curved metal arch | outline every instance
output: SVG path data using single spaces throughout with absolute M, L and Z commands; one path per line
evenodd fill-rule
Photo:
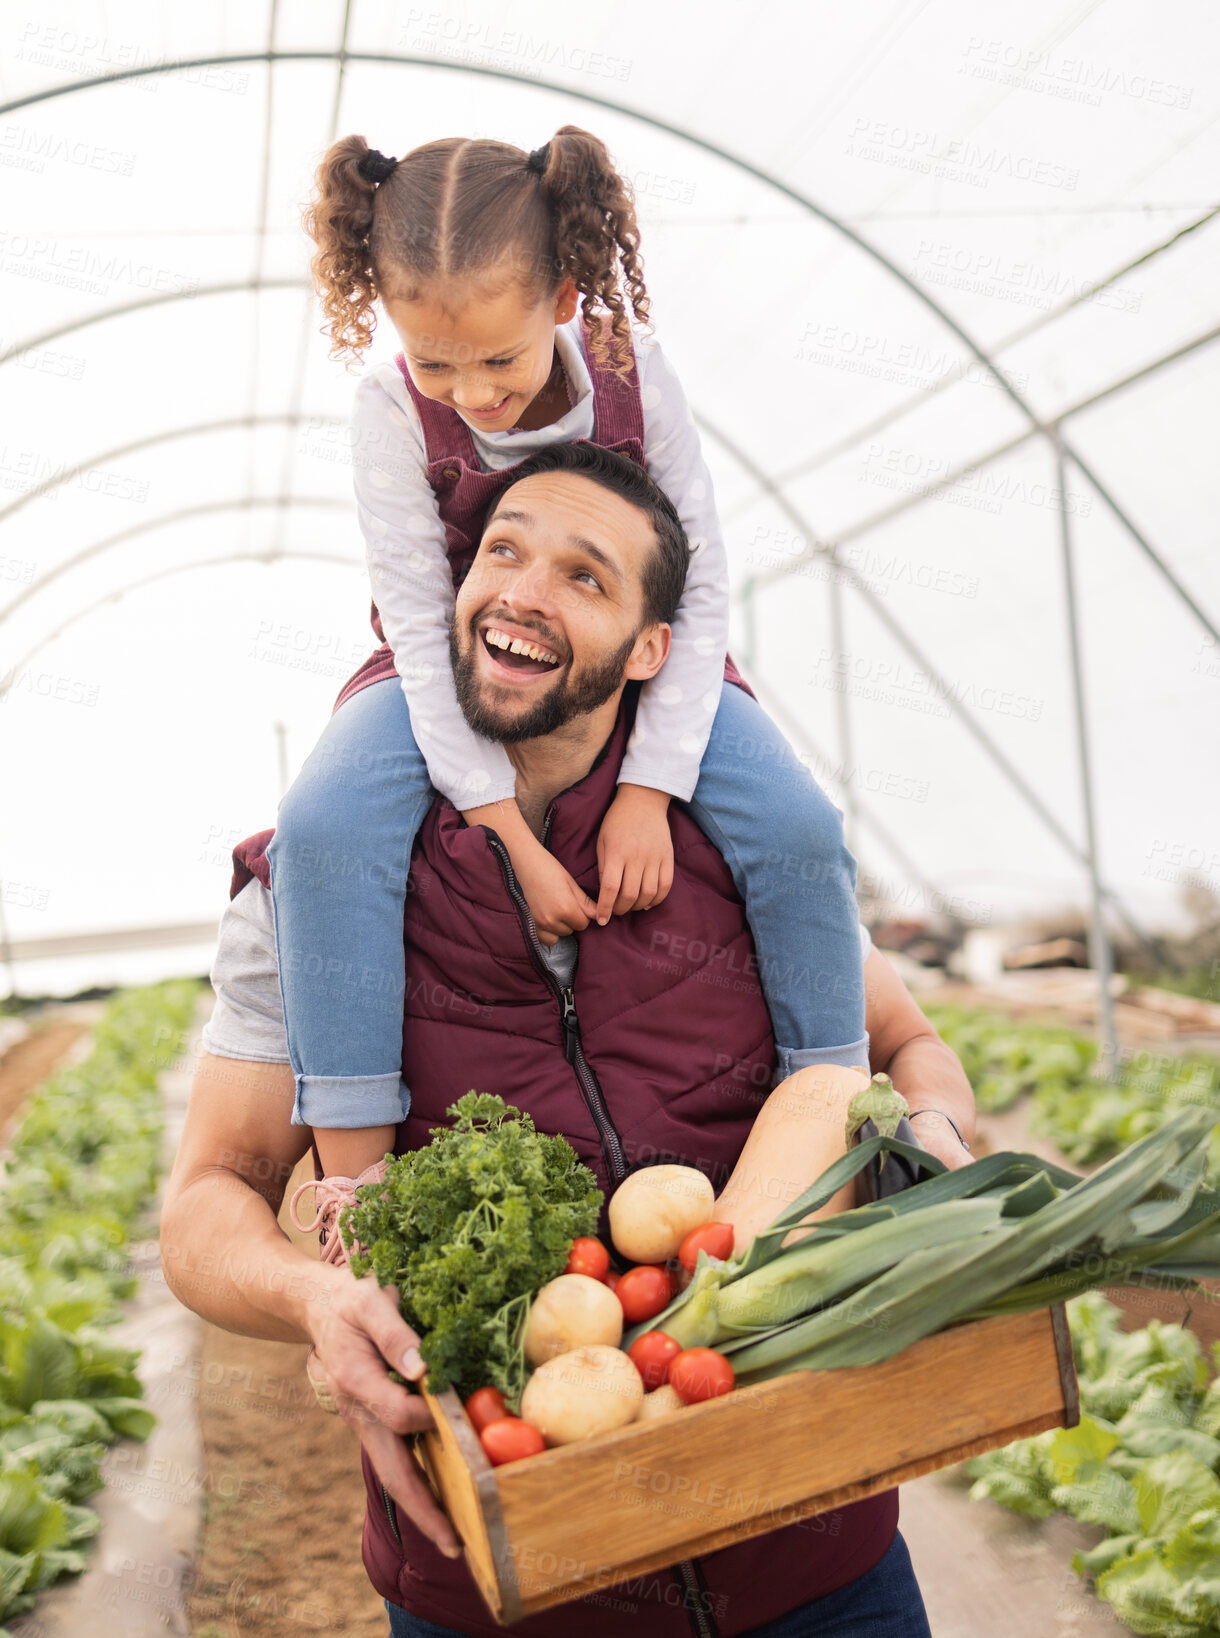
M 256 496 L 237 501 L 215 501 L 202 503 L 154 518 L 145 520 L 99 542 L 95 542 L 56 565 L 39 579 L 23 589 L 0 613 L 0 625 L 37 593 L 67 573 L 112 547 L 143 534 L 195 517 L 212 513 L 266 507 L 282 509 L 291 506 L 313 506 L 350 511 L 351 502 L 332 497 L 270 497 Z M 269 559 L 277 555 L 268 553 Z
M 1089 868 L 1089 853 L 1079 845 L 1003 751 L 955 695 L 954 689 L 930 656 L 919 647 L 860 574 L 849 565 L 828 556 L 832 568 L 866 603 L 874 614 L 931 681 L 954 716 L 1036 816 L 1077 863 Z M 774 502 L 804 540 L 816 542 L 816 534 L 785 492 L 728 438 L 704 418 L 700 423 L 737 458 L 749 475 Z M 1099 890 L 1142 944 L 1153 949 L 1153 943 L 1114 890 L 1099 881 Z
M 542 90 L 606 110 L 664 132 L 705 152 L 768 186 L 839 233 L 898 281 L 958 338 L 1034 428 L 1074 463 L 1183 602 L 1212 634 L 1216 630 L 1175 575 L 1061 433 L 1057 442 L 1051 424 L 1045 423 L 984 349 L 929 292 L 854 228 L 778 177 L 729 150 L 679 126 L 611 99 L 548 79 L 529 77 L 507 69 L 402 53 L 340 51 L 272 51 L 220 54 L 144 65 L 49 88 L 0 104 L 0 114 L 103 86 L 186 69 L 244 63 L 307 62 L 362 62 L 377 66 L 418 67 L 478 76 Z
M 195 300 L 203 296 L 246 293 L 283 289 L 309 289 L 307 281 L 285 277 L 261 280 L 230 281 L 188 290 L 162 293 L 94 312 L 23 341 L 0 354 L 0 366 L 10 362 L 22 354 L 97 323 L 181 301 Z
M 329 415 L 307 416 L 301 412 L 276 412 L 264 414 L 251 414 L 198 423 L 156 434 L 100 452 L 22 495 L 7 507 L 0 509 L 0 524 L 29 503 L 102 462 L 119 459 L 144 450 L 186 438 L 242 428 L 252 430 L 261 426 L 294 425 L 308 418 L 336 426 L 346 424 L 342 417 Z
M 887 506 L 849 524 L 836 533 L 835 543 L 815 545 L 807 556 L 821 555 L 838 563 L 837 550 L 891 521 L 947 488 L 1040 437 L 1052 435 L 1044 429 L 1031 427 L 973 457 L 969 457 L 951 470 Z M 1220 326 L 1215 326 L 1181 345 L 1060 410 L 1050 427 L 1093 408 L 1195 352 L 1220 340 Z M 1155 557 L 1154 553 L 1131 519 L 1124 515 L 1096 478 L 1086 472 L 1085 476 L 1139 544 Z M 765 570 L 753 578 L 754 588 L 764 588 L 784 578 L 791 570 L 785 566 Z M 1220 643 L 1220 631 L 1210 619 L 1185 593 L 1181 594 L 1210 634 Z M 772 481 L 781 487 L 792 474 L 780 474 Z M 1056 459 L 1063 447 L 1055 444 Z
M 118 603 L 124 597 L 147 586 L 183 573 L 240 562 L 255 562 L 269 566 L 288 559 L 314 561 L 355 568 L 363 567 L 360 559 L 342 557 L 338 554 L 297 549 L 290 549 L 271 556 L 256 552 L 233 553 L 214 558 L 194 560 L 159 570 L 152 574 L 127 583 L 75 611 L 37 641 L 9 670 L 0 680 L 0 703 L 5 699 L 16 679 L 35 656 L 74 625 L 111 603 Z

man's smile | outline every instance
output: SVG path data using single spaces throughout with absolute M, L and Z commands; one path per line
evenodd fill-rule
M 553 675 L 561 669 L 563 662 L 550 643 L 538 641 L 538 635 L 523 628 L 516 628 L 500 623 L 488 623 L 478 634 L 480 646 L 496 680 L 510 679 L 516 684 L 535 678 Z

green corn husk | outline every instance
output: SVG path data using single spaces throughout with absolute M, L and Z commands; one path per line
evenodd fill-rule
M 989 1235 L 912 1254 L 847 1299 L 734 1352 L 733 1361 L 739 1381 L 759 1380 L 795 1368 L 831 1368 L 876 1362 L 994 1301 L 1088 1247 L 1129 1259 L 1139 1251 L 1131 1244 L 1133 1224 L 1154 1220 L 1156 1212 L 1138 1218 L 1135 1210 L 1151 1196 L 1158 1207 L 1179 1206 L 1195 1165 L 1189 1158 L 1214 1125 L 1213 1111 L 1181 1108 L 1163 1126 L 1030 1215 L 1007 1219 Z M 1207 1220 L 1206 1208 L 1186 1227 L 1193 1210 L 1177 1215 L 1187 1234 Z M 924 1183 L 904 1193 L 914 1195 L 930 1186 Z M 982 1162 L 951 1175 L 978 1171 Z M 1169 1240 L 1158 1249 L 1173 1256 Z M 820 1192 L 830 1172 L 810 1192 Z M 1057 1168 L 1039 1167 L 1052 1177 Z
M 820 1230 L 755 1272 L 723 1287 L 717 1294 L 717 1313 L 722 1332 L 729 1335 L 774 1328 L 829 1302 L 918 1251 L 984 1234 L 1000 1223 L 1002 1201 L 992 1198 L 949 1200 L 912 1214 L 894 1217 L 852 1233 L 824 1240 Z

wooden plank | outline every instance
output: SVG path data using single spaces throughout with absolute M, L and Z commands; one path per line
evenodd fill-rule
M 1064 1305 L 1056 1302 L 1050 1309 L 1052 1328 L 1061 1384 L 1063 1392 L 1064 1416 L 1063 1426 L 1070 1428 L 1078 1425 L 1080 1417 L 1080 1404 L 1078 1382 L 1075 1367 L 1071 1335 Z
M 1059 1425 L 1078 1414 L 1070 1350 L 1062 1315 L 1045 1309 L 955 1327 L 873 1366 L 789 1374 L 654 1422 L 640 1423 L 498 1469 L 490 1468 L 454 1394 L 433 1401 L 439 1432 L 428 1441 L 445 1504 L 466 1546 L 471 1569 L 496 1619 L 504 1623 L 640 1574 L 842 1505 L 981 1452 Z
M 784 1510 L 782 1517 L 761 1516 L 699 1536 L 682 1556 L 701 1556 L 821 1513 L 830 1512 L 942 1468 L 1063 1425 L 1062 1413 L 1052 1412 L 981 1439 L 969 1441 L 920 1462 L 914 1462 L 866 1481 L 848 1485 Z M 591 1580 L 574 1579 L 565 1584 L 552 1585 L 523 1599 L 523 1613 L 527 1615 L 609 1588 L 618 1582 L 670 1566 L 677 1561 L 673 1547 L 646 1554 L 628 1564 L 618 1564 L 603 1577 Z
M 495 1619 L 505 1624 L 519 1619 L 523 1611 L 503 1519 L 495 1473 L 455 1392 L 451 1389 L 437 1396 L 421 1389 L 434 1417 L 435 1431 L 424 1434 L 418 1442 L 433 1486 L 465 1547 L 467 1564 Z

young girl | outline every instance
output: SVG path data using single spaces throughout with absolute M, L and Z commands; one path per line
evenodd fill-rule
M 365 376 L 356 392 L 352 444 L 354 479 L 376 610 L 394 659 L 385 680 L 347 694 L 281 807 L 269 858 L 287 1033 L 297 1090 L 292 1121 L 312 1126 L 325 1177 L 315 1191 L 325 1259 L 345 1261 L 334 1218 L 389 1148 L 410 1101 L 401 1077 L 404 900 L 413 841 L 436 792 L 501 836 L 545 942 L 662 902 L 673 880 L 667 804 L 679 799 L 725 857 L 747 906 L 783 1075 L 810 1062 L 867 1063 L 854 861 L 842 841 L 841 818 L 753 698 L 722 679 L 728 627 L 728 571 L 708 474 L 681 387 L 657 345 L 632 329 L 623 294 L 641 325 L 649 315 L 632 200 L 600 140 L 568 125 L 532 154 L 493 140 L 444 139 L 390 160 L 353 135 L 333 145 L 322 162 L 306 224 L 318 247 L 312 263 L 336 357 L 368 347 L 379 301 L 404 351 Z M 689 573 L 664 670 L 642 689 L 635 728 L 599 838 L 600 893 L 595 905 L 530 830 L 515 805 L 513 769 L 503 748 L 472 733 L 457 705 L 447 640 L 455 588 L 477 547 L 481 514 L 517 464 L 550 442 L 587 438 L 641 458 L 677 507 L 692 548 Z

